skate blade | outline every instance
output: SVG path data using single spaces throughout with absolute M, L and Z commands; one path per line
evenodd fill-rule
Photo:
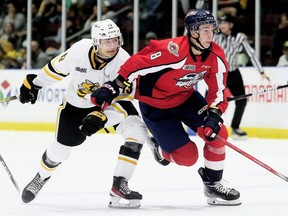
M 241 136 L 234 134 L 232 136 L 234 141 L 235 140 L 246 140 L 249 138 L 246 136 Z
M 140 208 L 141 204 L 140 205 L 140 200 L 129 200 L 122 198 L 118 196 L 112 196 L 111 198 L 108 206 L 111 208 L 124 208 L 133 209 Z
M 207 199 L 207 203 L 210 205 L 225 206 L 234 206 L 241 205 L 241 203 L 242 203 L 240 199 L 232 200 L 226 200 L 219 198 L 214 197 L 212 198 L 213 197 L 208 197 Z

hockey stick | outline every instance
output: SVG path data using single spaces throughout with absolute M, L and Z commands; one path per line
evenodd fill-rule
M 20 195 L 20 189 L 12 174 L 9 169 L 2 156 L 1 155 L 0 153 L 0 160 L 6 171 L 11 180 L 18 192 Z
M 271 167 L 257 159 L 251 155 L 237 147 L 232 144 L 223 138 L 217 135 L 214 137 L 219 141 L 236 151 L 244 156 L 249 159 L 266 169 L 277 176 L 281 178 L 287 182 L 288 182 L 288 177 L 273 169 Z
M 288 87 L 288 84 L 284 85 L 272 88 L 268 88 L 257 92 L 253 92 L 249 94 L 241 95 L 233 97 L 228 97 L 227 100 L 228 102 L 231 101 L 245 99 L 243 98 L 249 97 L 255 95 L 262 94 L 278 90 L 279 89 Z
M 4 103 L 9 101 L 14 100 L 18 98 L 15 94 L 14 96 L 11 96 L 6 98 L 0 99 L 0 103 Z

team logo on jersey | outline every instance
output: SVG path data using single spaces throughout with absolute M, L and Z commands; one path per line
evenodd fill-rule
M 63 61 L 66 57 L 66 55 L 69 53 L 65 53 L 61 56 L 60 57 L 58 61 L 59 62 Z
M 211 65 L 202 65 L 201 68 L 205 68 L 206 69 L 211 68 Z
M 174 79 L 176 80 L 176 84 L 175 85 L 179 87 L 189 88 L 194 85 L 199 81 L 203 79 L 205 74 L 208 71 L 203 71 L 199 73 L 193 73 L 187 74 L 182 77 L 178 79 Z
M 198 115 L 200 115 L 205 111 L 207 110 L 208 105 L 206 105 L 203 107 L 199 110 L 198 110 L 197 114 L 198 112 Z
M 184 65 L 183 68 L 183 70 L 190 70 L 195 71 L 196 66 L 194 65 Z
M 90 94 L 96 89 L 100 87 L 100 85 L 97 81 L 97 83 L 90 82 L 92 81 L 86 79 L 85 81 L 80 84 L 78 84 L 78 88 L 77 93 L 78 96 L 84 98 L 86 94 Z
M 174 43 L 171 41 L 170 41 L 167 48 L 168 48 L 168 51 L 174 55 L 178 57 L 179 56 L 178 51 L 179 51 L 179 47 L 178 44 Z
M 87 68 L 82 68 L 77 66 L 76 68 L 75 66 L 75 71 L 79 71 L 81 73 L 87 73 Z

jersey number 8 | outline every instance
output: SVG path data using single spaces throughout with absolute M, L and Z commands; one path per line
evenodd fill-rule
M 161 51 L 160 51 L 156 53 L 155 53 L 150 56 L 150 59 L 153 60 L 159 57 L 161 57 Z

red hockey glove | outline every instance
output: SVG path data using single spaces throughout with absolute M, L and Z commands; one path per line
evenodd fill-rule
M 114 82 L 110 81 L 107 81 L 99 88 L 94 91 L 93 92 L 91 95 L 91 102 L 96 105 L 96 106 L 101 108 L 104 109 L 107 107 L 105 106 L 109 106 L 115 97 L 116 98 L 119 94 L 119 89 L 118 85 Z M 104 105 L 105 107 L 102 106 Z
M 217 135 L 218 134 L 223 123 L 223 119 L 221 118 L 221 114 L 222 114 L 220 110 L 216 108 L 209 108 L 207 117 L 205 118 L 203 128 L 204 126 L 203 134 L 208 141 L 212 141 L 215 139 L 215 135 Z

